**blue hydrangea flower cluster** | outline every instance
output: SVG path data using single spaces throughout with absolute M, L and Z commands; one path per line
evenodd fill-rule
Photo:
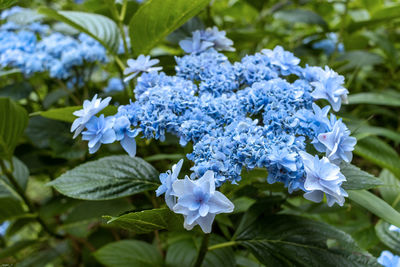
M 132 157 L 134 139 L 139 134 L 144 138 L 164 141 L 167 133 L 177 136 L 182 146 L 193 143 L 193 151 L 186 157 L 193 162 L 191 175 L 183 180 L 177 178 L 182 162 L 160 176 L 161 184 L 156 195 L 165 194 L 167 205 L 176 212 L 185 215 L 185 228 L 190 229 L 198 223 L 205 232 L 209 232 L 215 214 L 232 211 L 233 205 L 214 190 L 226 182 L 239 183 L 242 171 L 265 167 L 268 171 L 267 183 L 282 182 L 290 193 L 296 190 L 304 190 L 306 198 L 319 203 L 326 194 L 329 207 L 336 203 L 342 206 L 347 193 L 340 187 L 346 180 L 338 167 L 341 162 L 350 162 L 356 140 L 343 122 L 330 112 L 331 106 L 334 111 L 338 111 L 347 98 L 348 91 L 343 86 L 344 78 L 329 68 L 300 66 L 300 60 L 278 45 L 273 50 L 265 49 L 253 55 L 247 55 L 239 62 L 232 63 L 219 50 L 225 50 L 232 44 L 222 31 L 217 34 L 217 28 L 194 32 L 192 39 L 181 42 L 182 48 L 191 54 L 176 58 L 176 75 L 168 76 L 153 65 L 158 62 L 143 56 L 131 61 L 125 74 L 138 77 L 134 92 L 136 100 L 127 105 L 122 105 L 115 116 L 86 118 L 98 112 L 94 105 L 88 105 L 89 110 L 83 112 L 77 127 L 86 127 L 91 134 L 84 134 L 84 139 L 89 141 L 90 153 L 98 149 L 97 144 L 119 141 Z M 312 155 L 312 145 L 320 155 Z M 319 104 L 330 103 L 322 108 Z M 107 131 L 113 129 L 115 136 Z
M 392 254 L 390 251 L 384 250 L 386 251 L 383 251 L 378 259 L 378 263 L 385 267 L 399 267 L 400 265 L 400 256 Z
M 0 26 L 0 68 L 19 68 L 24 75 L 29 76 L 35 73 L 48 72 L 50 77 L 65 80 L 72 78 L 76 78 L 76 72 L 82 72 L 80 67 L 90 63 L 101 62 L 107 62 L 107 57 L 105 48 L 97 41 L 85 34 L 81 34 L 76 38 L 56 32 L 52 32 L 48 26 L 37 22 L 27 25 L 21 25 L 11 22 L 7 22 Z M 22 10 L 14 8 L 8 11 L 3 11 L 1 17 L 5 19 L 9 16 Z

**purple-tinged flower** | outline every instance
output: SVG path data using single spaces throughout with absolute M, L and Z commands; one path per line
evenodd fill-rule
M 223 213 L 229 213 L 233 211 L 234 207 L 233 203 L 224 195 L 222 193 L 215 190 L 215 186 L 214 171 L 207 171 L 199 180 L 192 180 L 186 176 L 184 180 L 177 180 L 172 184 L 174 194 L 177 198 L 177 202 L 173 208 L 174 213 L 184 214 L 184 225 L 185 229 L 190 230 L 196 225 L 200 226 L 204 233 L 211 233 L 212 224 L 216 214 Z
M 325 193 L 327 198 L 328 206 L 332 206 L 335 202 L 342 206 L 345 200 L 344 197 L 348 196 L 347 192 L 341 187 L 342 183 L 347 180 L 340 172 L 340 168 L 334 164 L 333 164 L 324 156 L 321 160 L 317 155 L 313 156 L 303 151 L 299 152 L 303 162 L 306 175 L 306 179 L 304 185 L 304 187 L 308 192 L 304 194 L 304 197 L 309 200 L 316 202 L 321 202 Z
M 400 267 L 400 257 L 391 253 L 390 251 L 384 250 L 386 251 L 382 251 L 382 252 L 378 259 L 378 263 L 379 263 L 385 267 Z
M 204 31 L 201 31 L 201 39 L 204 41 L 210 42 L 214 44 L 213 47 L 218 51 L 235 51 L 235 48 L 232 47 L 233 43 L 233 41 L 226 37 L 226 32 L 224 31 L 219 31 L 217 27 L 215 26 L 212 28 L 208 28 Z
M 162 69 L 162 67 L 152 67 L 160 62 L 159 61 L 158 59 L 150 59 L 150 56 L 139 55 L 139 56 L 136 60 L 132 59 L 128 59 L 127 63 L 128 67 L 124 69 L 124 75 L 129 75 L 124 79 L 124 83 L 132 79 L 136 76 L 141 72 L 147 72 L 158 71 Z
M 156 191 L 156 193 L 157 197 L 163 194 L 165 194 L 165 200 L 168 207 L 172 210 L 174 206 L 176 203 L 174 195 L 172 186 L 173 184 L 178 178 L 179 173 L 182 167 L 183 162 L 182 158 L 178 163 L 172 166 L 172 171 L 169 170 L 165 173 L 160 174 L 159 178 L 161 182 L 161 184 Z
M 347 162 L 351 162 L 352 158 L 352 152 L 357 141 L 355 137 L 350 137 L 350 132 L 346 126 L 341 120 L 342 119 L 336 120 L 335 115 L 331 115 L 334 122 L 333 126 L 331 131 L 318 134 L 318 142 L 314 141 L 313 142 L 316 148 L 320 152 L 325 152 L 329 160 L 334 163 L 339 164 L 341 160 Z
M 328 100 L 332 107 L 335 112 L 339 111 L 341 106 L 342 100 L 345 104 L 347 101 L 348 90 L 343 87 L 344 81 L 344 77 L 338 74 L 327 66 L 326 65 L 325 71 L 321 71 L 319 76 L 316 81 L 310 83 L 315 88 L 311 95 L 315 99 L 324 99 Z
M 101 144 L 108 144 L 112 143 L 116 140 L 116 136 L 114 131 L 112 128 L 112 119 L 114 119 L 110 117 L 106 118 L 105 119 L 102 113 L 99 118 L 93 116 L 86 125 L 86 131 L 82 132 L 82 139 L 90 142 L 88 143 L 89 151 L 91 154 L 95 153 L 100 148 Z
M 75 119 L 71 127 L 71 132 L 75 131 L 73 138 L 76 138 L 82 131 L 85 127 L 86 123 L 95 115 L 106 107 L 109 103 L 111 101 L 111 97 L 108 97 L 103 100 L 100 99 L 102 98 L 97 98 L 97 94 L 96 94 L 91 101 L 87 100 L 84 101 L 83 105 L 83 109 L 74 112 L 73 115 L 74 115 L 80 118 Z
M 201 33 L 200 31 L 196 31 L 191 35 L 193 35 L 192 39 L 183 40 L 179 42 L 179 44 L 183 50 L 187 53 L 200 53 L 206 50 L 214 45 L 212 42 L 206 41 L 201 38 Z

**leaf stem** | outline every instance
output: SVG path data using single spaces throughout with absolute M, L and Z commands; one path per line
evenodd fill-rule
M 226 242 L 218 244 L 208 247 L 208 249 L 209 251 L 221 248 L 232 246 L 236 245 L 238 243 L 235 241 L 229 241 L 227 242 Z
M 197 256 L 196 260 L 193 266 L 196 267 L 200 267 L 202 264 L 204 260 L 206 254 L 208 250 L 208 245 L 210 234 L 205 234 L 202 240 L 202 241 L 199 252 Z
M 18 194 L 22 199 L 27 206 L 30 212 L 38 215 L 35 218 L 40 225 L 42 226 L 43 230 L 49 234 L 50 235 L 56 238 L 62 239 L 65 237 L 52 231 L 42 219 L 41 219 L 34 206 L 31 202 L 26 195 L 24 191 L 18 183 L 13 174 L 11 170 L 8 169 L 5 165 L 3 160 L 0 160 L 0 166 L 2 170 L 2 171 L 11 183 Z

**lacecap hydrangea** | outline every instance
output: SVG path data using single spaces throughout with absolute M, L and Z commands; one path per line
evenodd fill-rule
M 85 128 L 84 139 L 89 141 L 90 153 L 96 151 L 100 144 L 118 140 L 131 157 L 136 153 L 135 136 L 164 141 L 167 133 L 177 136 L 182 146 L 193 143 L 193 150 L 186 158 L 193 162 L 192 174 L 182 179 L 178 179 L 182 164 L 182 160 L 169 171 L 160 175 L 161 186 L 157 190 L 157 196 L 164 194 L 167 205 L 171 210 L 184 216 L 186 230 L 199 224 L 204 232 L 210 232 L 212 223 L 217 214 L 233 212 L 233 203 L 216 189 L 226 182 L 235 184 L 240 182 L 242 172 L 256 168 L 264 168 L 269 171 L 265 181 L 271 183 L 282 182 L 290 193 L 297 190 L 304 191 L 305 198 L 320 203 L 325 194 L 329 207 L 336 203 L 342 206 L 348 193 L 341 187 L 346 178 L 340 171 L 341 162 L 350 162 L 356 140 L 341 119 L 336 117 L 330 110 L 338 111 L 347 98 L 348 91 L 343 86 L 344 78 L 329 68 L 300 66 L 300 60 L 291 53 L 278 46 L 271 50 L 265 49 L 253 55 L 247 55 L 239 62 L 231 63 L 221 50 L 233 51 L 232 41 L 215 28 L 194 32 L 192 38 L 181 41 L 181 46 L 188 54 L 176 58 L 176 75 L 168 76 L 156 66 L 158 61 L 142 56 L 135 60 L 129 60 L 128 79 L 137 76 L 134 92 L 136 100 L 127 105 L 119 106 L 117 115 L 94 117 L 104 102 L 96 98 L 82 110 L 72 130 Z M 307 147 L 314 147 L 319 154 L 313 156 Z M 330 104 L 321 107 L 324 102 Z

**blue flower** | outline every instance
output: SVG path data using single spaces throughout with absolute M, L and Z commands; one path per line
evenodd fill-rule
M 105 118 L 102 113 L 99 118 L 96 117 L 92 117 L 89 122 L 85 125 L 87 130 L 82 132 L 82 140 L 89 141 L 88 145 L 90 154 L 93 154 L 100 148 L 101 144 L 108 144 L 112 143 L 116 140 L 116 136 L 114 131 L 112 128 L 112 118 Z
M 161 184 L 156 191 L 156 195 L 157 197 L 163 194 L 165 194 L 165 200 L 168 207 L 172 210 L 174 205 L 176 204 L 175 197 L 173 191 L 172 185 L 178 178 L 179 173 L 182 167 L 183 162 L 182 158 L 178 163 L 172 166 L 172 171 L 169 170 L 165 173 L 160 174 L 159 178 L 161 182 Z
M 136 154 L 136 144 L 135 137 L 139 134 L 140 130 L 141 129 L 134 129 L 131 127 L 131 123 L 128 117 L 124 116 L 122 116 L 114 118 L 114 122 L 113 129 L 115 130 L 116 140 L 120 141 L 121 145 L 124 149 L 129 155 L 129 156 L 134 157 Z
M 176 180 L 173 184 L 173 194 L 177 197 L 177 201 L 172 210 L 176 213 L 183 214 L 185 219 L 184 224 L 185 229 L 190 230 L 196 225 L 200 226 L 204 233 L 211 233 L 212 224 L 216 214 L 225 213 L 229 213 L 233 211 L 234 207 L 233 203 L 225 196 L 221 193 L 215 190 L 215 186 L 214 173 L 211 171 L 207 171 L 199 180 L 192 180 L 186 176 L 184 180 Z
M 382 251 L 382 252 L 378 259 L 378 263 L 379 263 L 385 267 L 400 267 L 400 257 L 396 255 L 393 255 L 390 251 L 384 250 L 386 251 Z
M 352 159 L 352 152 L 357 141 L 356 138 L 350 136 L 350 132 L 346 126 L 341 120 L 342 119 L 336 120 L 336 116 L 331 115 L 333 126 L 329 132 L 319 133 L 317 140 L 313 141 L 315 148 L 320 152 L 325 152 L 330 161 L 339 164 L 341 160 L 349 163 Z
M 235 51 L 235 48 L 232 47 L 233 43 L 233 41 L 226 37 L 226 32 L 224 31 L 219 31 L 217 27 L 215 26 L 212 28 L 208 28 L 204 31 L 201 31 L 201 39 L 207 42 L 209 42 L 213 43 L 213 46 L 215 50 L 220 51 Z
M 397 227 L 393 225 L 391 225 L 390 224 L 389 231 L 392 231 L 400 233 L 400 228 Z
M 340 168 L 334 164 L 332 164 L 325 156 L 321 159 L 316 155 L 315 157 L 301 150 L 299 153 L 303 161 L 306 177 L 304 187 L 308 192 L 304 194 L 304 197 L 309 200 L 316 202 L 321 202 L 325 193 L 327 198 L 328 206 L 332 206 L 335 202 L 342 206 L 345 200 L 344 197 L 349 196 L 341 186 L 346 179 L 340 172 Z
M 91 118 L 106 107 L 109 103 L 111 101 L 111 97 L 108 97 L 103 100 L 100 99 L 102 98 L 97 98 L 97 94 L 96 94 L 91 101 L 87 100 L 84 101 L 83 105 L 83 109 L 74 112 L 73 115 L 77 116 L 78 117 L 73 123 L 71 127 L 71 132 L 75 132 L 73 138 L 76 138 L 82 131 Z
M 124 90 L 124 85 L 121 79 L 113 77 L 114 78 L 109 79 L 108 84 L 106 88 L 104 88 L 104 92 L 108 93 L 115 92 L 119 92 Z
M 347 94 L 349 93 L 347 89 L 343 87 L 344 81 L 344 77 L 338 74 L 326 66 L 324 71 L 320 72 L 318 77 L 316 81 L 310 83 L 315 88 L 311 95 L 315 99 L 324 99 L 328 100 L 332 107 L 334 111 L 339 111 L 342 101 L 345 103 L 347 102 Z
M 298 65 L 300 63 L 300 59 L 296 57 L 290 52 L 286 51 L 280 46 L 276 46 L 273 50 L 268 49 L 264 49 L 260 52 L 264 54 L 269 58 L 271 65 L 279 68 L 282 73 L 282 75 L 288 75 L 292 73 L 298 74 L 299 70 Z
M 0 236 L 4 236 L 6 232 L 8 227 L 9 227 L 10 223 L 8 221 L 4 221 L 1 225 L 0 223 Z
M 330 32 L 332 33 L 327 33 L 326 36 L 327 38 L 317 42 L 312 45 L 313 48 L 316 49 L 320 49 L 324 51 L 326 53 L 324 54 L 331 55 L 335 50 L 337 45 L 337 51 L 340 53 L 344 52 L 344 47 L 343 43 L 339 43 L 338 45 L 338 38 L 336 33 Z
M 200 31 L 196 31 L 191 35 L 193 35 L 192 39 L 183 40 L 179 42 L 179 44 L 183 50 L 187 53 L 193 53 L 195 54 L 200 53 L 206 50 L 214 45 L 212 42 L 206 41 L 202 39 L 201 33 Z
M 139 56 L 136 60 L 130 59 L 127 60 L 128 67 L 124 69 L 124 75 L 129 75 L 124 79 L 124 83 L 132 79 L 136 76 L 141 72 L 147 72 L 158 71 L 162 69 L 162 67 L 152 67 L 160 62 L 159 61 L 158 59 L 150 59 L 150 56 L 139 55 Z
M 276 164 L 279 169 L 283 167 L 291 171 L 296 171 L 297 167 L 296 164 L 296 160 L 297 154 L 293 152 L 291 154 L 286 147 L 280 147 L 274 146 L 276 147 L 273 147 L 272 151 L 269 157 L 271 164 Z

